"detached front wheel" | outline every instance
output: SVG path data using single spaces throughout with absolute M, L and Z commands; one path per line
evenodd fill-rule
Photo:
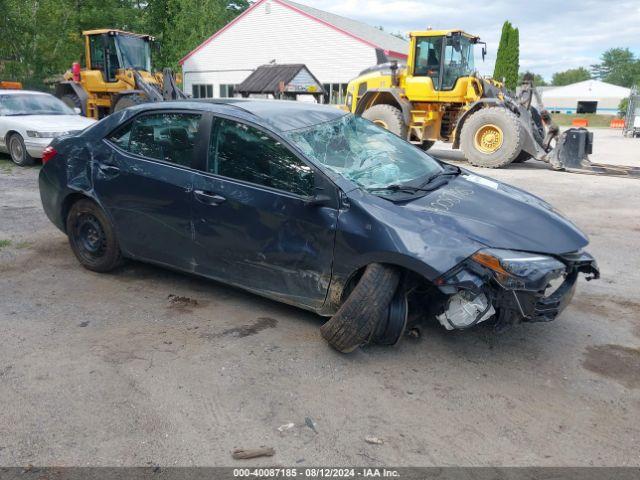
M 519 118 L 512 112 L 506 108 L 498 107 L 482 108 L 471 115 L 464 124 L 461 134 L 461 145 L 466 158 L 474 166 L 493 168 L 498 168 L 508 165 L 517 159 L 521 153 L 524 140 L 523 129 Z
M 388 307 L 398 287 L 400 274 L 396 269 L 387 265 L 375 263 L 368 265 L 357 284 L 335 315 L 321 327 L 321 334 L 329 344 L 342 353 L 347 353 L 370 341 L 380 323 L 385 320 L 388 315 Z

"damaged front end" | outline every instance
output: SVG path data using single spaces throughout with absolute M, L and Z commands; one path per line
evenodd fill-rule
M 497 319 L 497 327 L 502 328 L 520 322 L 548 322 L 554 320 L 572 300 L 579 273 L 585 274 L 587 280 L 600 278 L 596 262 L 592 256 L 583 251 L 557 256 L 553 256 L 498 249 L 482 249 L 434 282 L 443 298 L 435 314 L 439 322 L 448 330 L 469 328 L 493 317 Z

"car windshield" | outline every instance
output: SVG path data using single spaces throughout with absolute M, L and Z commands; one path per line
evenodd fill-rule
M 440 164 L 422 151 L 382 128 L 360 117 L 349 114 L 336 120 L 289 132 L 288 136 L 308 157 L 366 189 L 382 188 L 391 185 L 398 185 L 429 178 L 444 171 Z
M 14 116 L 15 115 L 75 115 L 75 112 L 57 98 L 51 95 L 45 94 L 26 94 L 0 95 L 0 115 Z
M 150 60 L 150 50 L 148 41 L 142 38 L 124 35 L 117 36 L 118 51 L 120 64 L 122 68 L 131 68 L 148 71 L 151 71 Z

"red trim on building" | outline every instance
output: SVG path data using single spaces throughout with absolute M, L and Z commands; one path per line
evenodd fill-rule
M 270 0 L 277 3 L 319 23 L 329 27 L 350 37 L 374 48 L 380 48 L 378 45 L 363 39 L 330 23 L 316 17 L 293 6 L 279 0 Z M 208 44 L 225 31 L 254 9 L 267 0 L 259 0 L 248 9 L 211 36 L 179 61 L 181 66 L 191 56 Z M 384 50 L 386 55 L 403 58 L 407 58 L 409 56 L 404 53 L 388 50 Z

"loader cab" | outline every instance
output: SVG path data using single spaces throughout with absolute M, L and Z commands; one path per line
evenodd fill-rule
M 414 57 L 410 60 L 411 75 L 419 77 L 431 77 L 435 90 L 450 90 L 454 88 L 456 82 L 459 78 L 471 76 L 475 73 L 474 50 L 475 44 L 480 43 L 478 38 L 459 31 L 450 31 L 445 34 L 438 32 L 432 34 L 428 31 L 426 35 L 419 33 L 412 35 L 411 49 Z
M 146 35 L 141 35 L 115 30 L 96 30 L 83 32 L 85 36 L 85 50 L 87 69 L 101 72 L 104 82 L 116 82 L 118 69 L 132 69 L 151 72 L 151 51 L 150 47 L 153 37 Z
M 466 85 L 458 85 L 458 80 L 471 77 L 475 74 L 474 50 L 476 44 L 481 43 L 479 38 L 458 30 L 450 31 L 436 31 L 428 30 L 423 32 L 412 32 L 411 37 L 410 52 L 408 62 L 408 75 L 406 81 L 406 86 L 409 98 L 425 101 L 442 101 L 441 96 L 451 97 L 451 94 L 441 94 L 438 92 L 452 92 L 458 89 L 466 91 Z M 485 52 L 483 47 L 483 57 Z

